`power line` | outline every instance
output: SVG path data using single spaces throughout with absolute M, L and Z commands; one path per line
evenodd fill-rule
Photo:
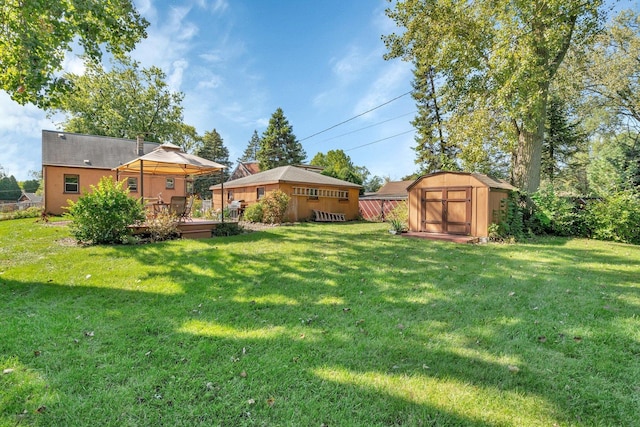
M 374 141 L 354 147 L 344 150 L 345 152 L 350 151 L 377 143 L 390 139 L 406 134 L 416 131 L 413 129 L 407 131 L 387 137 Z
M 299 142 L 301 142 L 328 131 L 355 119 L 384 106 L 413 92 L 413 90 L 411 90 L 379 105 L 366 111 L 348 119 L 337 124 L 329 127 L 321 131 L 315 133 L 307 137 L 300 139 Z
M 351 131 L 314 143 L 315 144 L 323 143 L 329 141 L 345 136 L 380 125 L 406 116 L 418 112 L 415 109 L 414 111 L 407 113 L 382 121 Z

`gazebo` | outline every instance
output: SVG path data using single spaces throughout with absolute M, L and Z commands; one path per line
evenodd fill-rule
M 149 153 L 130 161 L 115 168 L 118 180 L 120 173 L 139 173 L 140 179 L 140 194 L 144 195 L 144 175 L 165 175 L 194 176 L 207 175 L 218 171 L 222 172 L 226 166 L 195 155 L 183 152 L 179 146 L 169 143 L 165 143 Z

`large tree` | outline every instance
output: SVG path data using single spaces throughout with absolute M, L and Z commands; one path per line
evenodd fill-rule
M 157 67 L 142 68 L 138 62 L 127 59 L 115 63 L 110 71 L 105 70 L 100 63 L 89 63 L 84 75 L 67 74 L 66 78 L 73 84 L 74 90 L 62 98 L 59 110 L 66 114 L 66 120 L 63 124 L 64 131 L 133 139 L 140 135 L 150 141 L 183 143 L 181 135 L 190 133 L 189 128 L 183 126 L 183 93 L 171 91 L 168 86 L 165 73 Z
M 14 176 L 12 175 L 10 176 L 4 176 L 0 177 L 0 200 L 15 202 L 21 197 L 22 191 L 19 186 Z
M 511 154 L 511 180 L 518 187 L 529 192 L 537 191 L 540 181 L 542 143 L 544 135 L 549 89 L 569 47 L 573 44 L 582 45 L 596 33 L 600 25 L 602 1 L 564 0 L 479 0 L 471 2 L 448 0 L 404 0 L 396 2 L 394 9 L 387 9 L 387 14 L 404 31 L 382 37 L 388 49 L 385 59 L 399 58 L 432 66 L 436 73 L 434 81 L 438 83 L 446 104 L 442 108 L 451 113 L 447 122 L 449 138 L 458 138 L 459 145 L 470 144 L 477 153 L 485 152 L 487 143 Z
M 64 1 L 56 0 L 3 0 L 0 4 L 0 88 L 8 93 L 12 99 L 21 104 L 31 103 L 46 108 L 57 104 L 59 97 L 68 87 L 65 79 L 59 76 L 66 53 L 72 50 L 72 44 L 79 46 L 90 60 L 100 61 L 104 50 L 118 57 L 132 50 L 137 42 L 146 36 L 147 21 L 138 14 L 131 0 L 68 0 Z
M 197 177 L 194 183 L 194 192 L 204 198 L 208 198 L 210 195 L 209 187 L 220 183 L 227 179 L 230 173 L 229 168 L 232 164 L 229 160 L 229 151 L 225 146 L 222 138 L 215 128 L 211 131 L 206 131 L 202 139 L 201 144 L 196 151 L 195 154 L 201 157 L 221 164 L 227 166 L 223 173 L 216 172 L 215 174 L 199 177 Z
M 257 160 L 257 154 L 260 149 L 261 140 L 256 130 L 254 132 L 245 149 L 242 156 L 238 160 L 238 162 L 248 162 Z
M 330 150 L 325 154 L 320 152 L 315 155 L 309 164 L 324 167 L 322 174 L 340 179 L 346 181 L 362 185 L 365 180 L 368 176 L 369 172 L 366 167 L 359 167 L 354 165 L 350 157 L 342 150 Z
M 261 139 L 260 148 L 257 154 L 257 159 L 260 164 L 260 170 L 265 171 L 280 166 L 300 164 L 305 160 L 306 154 L 302 146 L 293 133 L 293 129 L 284 115 L 283 110 L 279 107 L 273 114 L 269 121 L 269 125 L 262 135 Z

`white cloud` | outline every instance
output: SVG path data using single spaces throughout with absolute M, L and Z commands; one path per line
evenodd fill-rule
M 352 113 L 358 114 L 378 106 L 410 90 L 408 83 L 412 80 L 411 66 L 403 61 L 389 62 L 389 66 L 384 68 L 383 72 L 375 79 L 366 92 L 366 95 L 357 102 L 354 107 Z M 374 112 L 367 116 L 370 120 L 376 116 Z
M 179 91 L 182 83 L 184 72 L 189 66 L 189 61 L 182 59 L 174 61 L 171 68 L 171 72 L 168 76 L 168 80 L 167 82 L 170 89 L 174 91 Z

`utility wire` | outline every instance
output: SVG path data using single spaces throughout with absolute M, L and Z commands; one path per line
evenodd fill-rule
M 384 106 L 413 92 L 413 90 L 411 90 L 379 105 L 366 111 L 348 119 L 337 124 L 329 127 L 321 131 L 315 133 L 307 137 L 300 139 L 299 142 L 301 142 L 323 133 L 342 125 L 355 119 Z
M 416 131 L 413 129 L 407 131 L 387 137 L 374 141 L 354 147 L 344 150 L 345 152 L 350 151 L 367 146 L 371 145 L 390 139 Z
M 336 139 L 345 136 L 364 130 L 395 120 L 417 112 L 415 109 L 414 111 L 407 113 L 382 121 L 345 133 L 311 144 L 312 145 L 322 143 Z

